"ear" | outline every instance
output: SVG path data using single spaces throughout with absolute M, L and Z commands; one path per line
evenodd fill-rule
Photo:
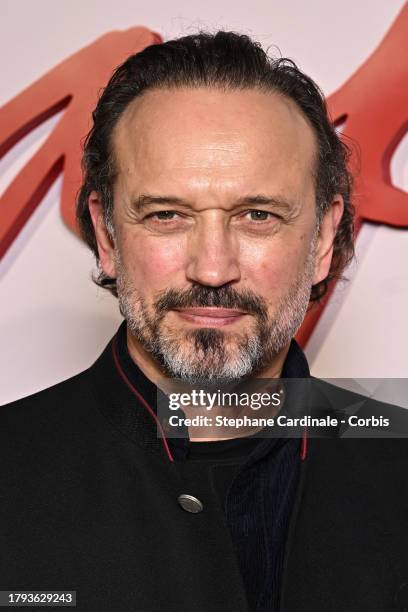
M 90 214 L 94 228 L 98 250 L 100 264 L 105 274 L 112 278 L 116 278 L 115 260 L 114 253 L 115 251 L 113 242 L 107 230 L 104 218 L 103 209 L 99 194 L 94 191 L 89 195 L 88 204 Z
M 315 264 L 315 270 L 312 284 L 316 284 L 323 280 L 327 277 L 329 272 L 333 254 L 333 245 L 337 230 L 343 214 L 344 206 L 343 198 L 340 194 L 336 194 L 333 199 L 331 204 L 324 216 L 321 223 L 317 240 Z

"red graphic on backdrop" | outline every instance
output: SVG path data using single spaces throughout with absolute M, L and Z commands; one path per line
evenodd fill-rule
M 108 80 L 115 67 L 129 56 L 156 42 L 162 42 L 160 36 L 143 27 L 135 27 L 128 30 L 108 33 L 73 55 L 51 70 L 4 106 L 0 112 L 0 158 L 32 130 L 61 110 L 66 109 L 57 125 L 46 141 L 15 178 L 0 200 L 0 257 L 2 257 L 59 174 L 63 171 L 63 183 L 61 199 L 61 212 L 64 221 L 69 228 L 77 232 L 75 221 L 75 197 L 81 183 L 81 141 L 90 129 L 90 117 L 96 103 L 99 90 Z
M 130 55 L 151 44 L 162 41 L 160 36 L 143 27 L 136 27 L 125 31 L 109 33 L 65 60 L 5 105 L 0 112 L 0 158 L 18 142 L 39 125 L 60 111 L 66 109 L 59 122 L 46 141 L 10 184 L 0 200 L 0 258 L 5 253 L 59 174 L 63 171 L 63 183 L 61 199 L 61 214 L 66 225 L 77 233 L 75 218 L 75 197 L 81 182 L 81 141 L 89 130 L 91 112 L 95 106 L 100 86 L 106 83 L 114 68 Z M 390 161 L 393 153 L 407 130 L 408 116 L 408 60 L 405 43 L 408 38 L 408 6 L 405 6 L 378 48 L 345 84 L 327 100 L 334 123 L 343 123 L 342 132 L 359 143 L 361 158 L 361 169 L 356 186 L 356 193 L 361 194 L 356 201 L 356 234 L 365 220 L 400 227 L 408 227 L 408 196 L 390 183 Z M 329 298 L 333 286 L 323 302 L 309 312 L 297 336 L 302 346 L 306 343 Z
M 343 123 L 341 132 L 358 143 L 360 150 L 360 170 L 355 183 L 355 199 L 356 213 L 355 226 L 357 235 L 364 220 L 399 227 L 408 227 L 408 194 L 391 184 L 390 165 L 392 156 L 408 128 L 408 55 L 407 51 L 408 29 L 408 5 L 405 5 L 379 46 L 363 65 L 359 68 L 343 86 L 327 99 L 331 116 L 336 124 Z M 309 311 L 297 335 L 297 340 L 304 346 L 311 334 L 334 288 L 333 284 L 321 304 Z

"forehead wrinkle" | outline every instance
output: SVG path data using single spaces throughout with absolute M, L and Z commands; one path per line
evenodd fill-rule
M 194 210 L 195 209 L 200 212 L 217 208 L 228 212 L 237 208 L 241 208 L 249 206 L 267 206 L 294 214 L 301 208 L 299 201 L 291 201 L 285 198 L 279 196 L 267 195 L 265 193 L 251 194 L 232 199 L 229 205 L 222 205 L 218 203 L 214 206 L 209 206 L 197 208 L 194 202 L 190 200 L 171 195 L 158 195 L 146 193 L 142 193 L 131 198 L 131 204 L 134 209 L 140 211 L 149 207 L 170 205 Z

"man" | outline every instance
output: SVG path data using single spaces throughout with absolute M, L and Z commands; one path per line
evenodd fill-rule
M 408 578 L 408 557 L 404 525 L 408 502 L 405 471 L 406 449 L 404 440 L 322 440 L 285 436 L 270 438 L 232 430 L 220 440 L 214 426 L 205 426 L 199 437 L 192 427 L 185 438 L 170 437 L 157 409 L 157 392 L 174 379 L 190 385 L 235 384 L 253 377 L 268 380 L 310 377 L 306 359 L 293 338 L 311 302 L 323 296 L 331 279 L 339 277 L 352 256 L 351 179 L 346 167 L 348 152 L 328 119 L 323 99 L 315 84 L 289 60 L 272 60 L 247 36 L 222 31 L 214 35 L 201 33 L 149 47 L 118 67 L 98 102 L 84 150 L 84 182 L 78 198 L 78 219 L 84 238 L 96 255 L 99 271 L 96 282 L 116 294 L 125 321 L 98 360 L 86 371 L 62 383 L 2 409 L 1 589 L 76 591 L 79 610 L 193 611 L 197 612 L 390 610 L 402 603 Z

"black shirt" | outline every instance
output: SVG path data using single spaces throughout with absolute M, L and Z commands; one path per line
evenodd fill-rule
M 207 442 L 191 442 L 188 457 L 188 461 L 200 461 L 212 465 L 215 478 L 215 483 L 221 503 L 224 503 L 229 487 L 241 466 L 252 451 L 261 441 L 260 437 L 249 436 L 238 438 Z

